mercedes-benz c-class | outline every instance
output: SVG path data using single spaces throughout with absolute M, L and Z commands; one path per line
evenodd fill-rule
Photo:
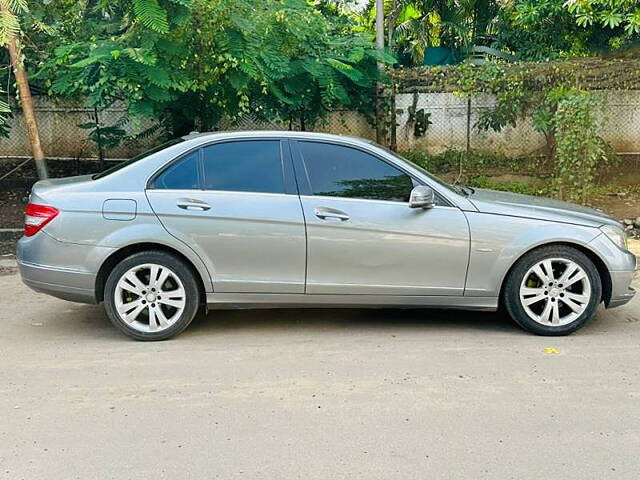
M 519 326 L 538 335 L 564 335 L 575 331 L 593 317 L 599 304 L 612 308 L 628 302 L 635 294 L 630 285 L 636 264 L 635 256 L 627 250 L 624 230 L 618 221 L 596 210 L 548 199 L 449 185 L 392 152 L 366 140 L 323 134 L 292 132 L 239 132 L 190 135 L 173 141 L 95 175 L 40 181 L 34 185 L 26 211 L 24 236 L 18 241 L 17 258 L 23 281 L 34 290 L 76 302 L 103 303 L 109 318 L 123 333 L 140 340 L 163 340 L 184 331 L 201 307 L 289 307 L 293 306 L 422 307 L 494 310 L 502 307 Z

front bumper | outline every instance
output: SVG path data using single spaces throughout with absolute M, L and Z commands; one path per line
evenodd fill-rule
M 631 286 L 634 276 L 636 268 L 636 258 L 634 254 L 627 250 L 622 249 L 612 242 L 606 235 L 602 233 L 592 240 L 589 245 L 593 249 L 604 262 L 609 274 L 611 281 L 611 290 L 607 294 L 604 300 L 606 308 L 614 308 L 628 303 L 634 296 L 636 292 Z
M 629 271 L 617 272 L 615 271 L 610 273 L 612 282 L 612 290 L 610 299 L 606 303 L 606 308 L 614 308 L 625 304 L 632 300 L 636 293 L 635 289 L 630 286 L 636 271 Z

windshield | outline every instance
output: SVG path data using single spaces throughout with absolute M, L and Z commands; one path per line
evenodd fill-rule
M 386 147 L 378 144 L 374 144 L 376 147 L 381 148 L 387 152 L 395 157 L 400 159 L 409 164 L 418 170 L 426 176 L 431 180 L 435 182 L 439 185 L 455 193 L 467 196 L 468 193 L 464 187 L 457 185 L 453 185 L 445 182 L 432 174 L 420 166 Z
M 184 138 L 177 138 L 164 143 L 134 157 L 130 159 L 121 162 L 99 173 L 93 175 L 92 179 L 96 180 L 107 176 L 138 161 L 143 159 L 159 151 L 171 146 L 175 145 L 184 141 Z

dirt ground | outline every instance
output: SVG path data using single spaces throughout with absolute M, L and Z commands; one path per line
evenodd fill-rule
M 0 191 L 0 228 L 6 229 L 15 228 L 22 228 L 24 219 L 24 210 L 28 201 L 30 187 L 15 187 L 10 190 Z
M 635 219 L 640 217 L 640 194 L 636 193 L 622 193 L 624 194 L 610 193 L 612 194 L 601 195 L 597 195 L 592 198 L 591 202 L 595 207 L 600 209 L 620 220 L 628 218 L 629 219 Z
M 294 310 L 218 311 L 198 317 L 186 332 L 171 342 L 141 343 L 126 339 L 109 324 L 100 306 L 74 304 L 32 292 L 21 283 L 13 262 L 4 260 L 0 272 L 0 478 L 38 480 L 105 478 L 130 479 L 220 478 L 225 479 L 403 479 L 637 479 L 640 466 L 640 297 L 617 310 L 600 310 L 592 322 L 571 337 L 556 338 L 533 337 L 496 314 L 429 310 Z

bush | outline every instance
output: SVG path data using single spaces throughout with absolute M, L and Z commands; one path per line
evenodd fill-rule
M 558 198 L 584 203 L 589 192 L 594 187 L 596 170 L 599 163 L 606 163 L 610 158 L 607 153 L 604 143 L 597 135 L 597 130 L 595 108 L 595 102 L 591 94 L 585 91 L 576 89 L 555 89 L 550 92 L 550 96 L 556 97 L 557 105 L 553 121 L 556 134 L 556 151 L 554 169 L 553 190 Z

